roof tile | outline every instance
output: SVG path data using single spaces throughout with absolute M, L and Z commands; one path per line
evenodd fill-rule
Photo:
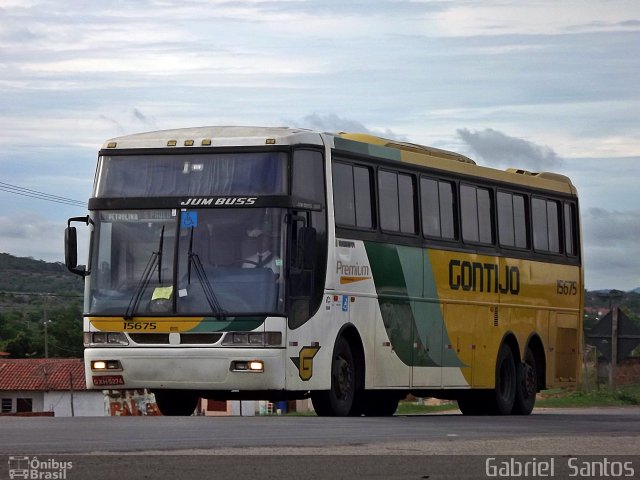
M 86 390 L 84 365 L 83 360 L 74 358 L 68 359 L 51 358 L 47 359 L 8 359 L 0 358 L 0 391 L 35 391 L 62 390 Z

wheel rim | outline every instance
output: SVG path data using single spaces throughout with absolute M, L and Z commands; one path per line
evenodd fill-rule
M 524 371 L 523 378 L 523 393 L 527 398 L 532 396 L 536 391 L 536 384 L 535 371 L 533 367 L 529 364 L 525 363 L 523 367 Z

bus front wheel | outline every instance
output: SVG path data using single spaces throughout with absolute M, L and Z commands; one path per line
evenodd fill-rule
M 356 366 L 351 348 L 347 340 L 343 337 L 339 337 L 334 347 L 331 365 L 331 386 L 330 390 L 312 392 L 311 396 L 312 404 L 318 416 L 347 416 L 355 414 L 356 406 Z
M 155 396 L 157 406 L 163 416 L 191 416 L 196 408 L 199 398 L 196 393 L 186 390 L 154 390 L 153 392 Z

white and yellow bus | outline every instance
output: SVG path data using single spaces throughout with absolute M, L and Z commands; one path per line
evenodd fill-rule
M 171 415 L 191 415 L 199 399 L 279 399 L 310 398 L 318 415 L 392 415 L 405 395 L 456 399 L 464 414 L 530 414 L 539 389 L 577 385 L 580 364 L 583 288 L 577 190 L 563 175 L 483 168 L 461 154 L 359 134 L 322 133 L 290 128 L 208 127 L 142 133 L 109 140 L 101 148 L 88 216 L 68 219 L 65 258 L 69 270 L 85 277 L 84 332 L 87 388 L 149 388 L 154 392 L 161 412 Z M 72 222 L 85 222 L 91 235 L 88 265 L 77 265 L 77 234 Z

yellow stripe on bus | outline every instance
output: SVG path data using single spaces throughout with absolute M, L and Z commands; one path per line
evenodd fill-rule
M 201 323 L 204 318 L 183 317 L 173 317 L 169 318 L 163 317 L 135 317 L 129 320 L 119 317 L 103 318 L 105 317 L 89 317 L 92 326 L 101 331 L 115 331 L 138 332 L 157 333 L 184 332 L 191 331 Z

